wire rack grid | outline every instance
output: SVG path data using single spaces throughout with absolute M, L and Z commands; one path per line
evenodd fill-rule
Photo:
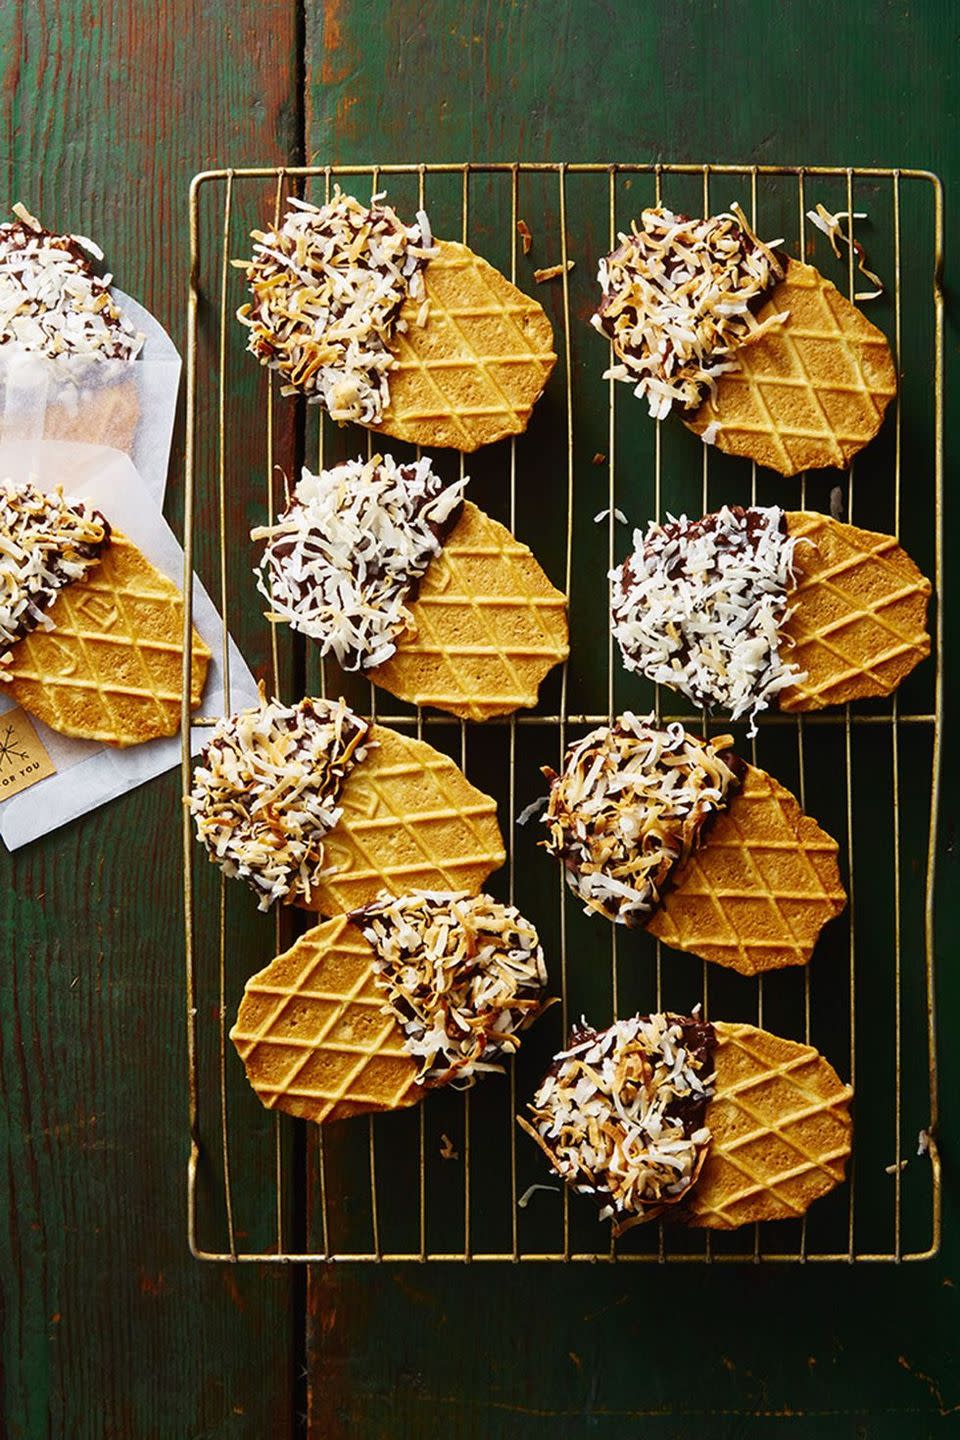
M 182 822 L 189 1102 L 188 1240 L 198 1258 L 258 1263 L 301 1261 L 900 1261 L 927 1259 L 939 1250 L 941 1217 L 934 970 L 934 894 L 943 681 L 939 608 L 929 663 L 891 699 L 802 717 L 764 716 L 750 749 L 841 842 L 850 907 L 826 932 L 810 966 L 748 981 L 583 915 L 516 816 L 538 788 L 537 765 L 557 762 L 570 740 L 627 707 L 711 729 L 739 729 L 695 712 L 620 669 L 606 620 L 606 573 L 629 546 L 621 522 L 739 502 L 843 510 L 846 518 L 900 535 L 941 592 L 943 425 L 942 187 L 936 175 L 914 170 L 741 165 L 508 163 L 322 166 L 220 170 L 197 174 L 190 188 L 191 259 L 184 529 L 185 577 L 197 570 L 220 598 L 228 695 L 228 632 L 279 696 L 340 692 L 374 719 L 428 738 L 499 799 L 509 858 L 498 888 L 538 923 L 561 1004 L 531 1032 L 507 1076 L 458 1095 L 434 1094 L 412 1111 L 320 1129 L 259 1108 L 226 1037 L 246 980 L 306 926 L 305 917 L 257 915 L 246 891 L 196 864 L 187 808 Z M 268 625 L 254 593 L 246 529 L 278 512 L 285 475 L 302 462 L 319 465 L 374 446 L 372 435 L 331 426 L 316 409 L 279 396 L 274 378 L 256 369 L 234 316 L 244 285 L 229 260 L 249 254 L 248 229 L 279 218 L 288 195 L 327 199 L 335 183 L 362 194 L 386 188 L 399 211 L 427 207 L 436 234 L 458 234 L 531 292 L 533 263 L 559 263 L 559 279 L 536 292 L 553 316 L 560 361 L 526 435 L 470 458 L 471 495 L 528 542 L 571 599 L 572 656 L 534 711 L 480 728 L 392 702 L 314 658 L 299 639 Z M 712 213 L 721 183 L 724 203 L 738 197 L 755 225 L 856 293 L 855 206 L 870 200 L 870 265 L 892 280 L 873 314 L 889 335 L 903 383 L 881 435 L 850 470 L 784 480 L 701 445 L 674 423 L 652 423 L 626 387 L 604 380 L 606 346 L 583 323 L 592 306 L 594 263 L 644 203 L 662 202 L 687 213 Z M 854 1157 L 848 1182 L 804 1218 L 726 1235 L 696 1234 L 654 1223 L 613 1241 L 585 1205 L 551 1180 L 514 1121 L 572 1020 L 583 1011 L 597 1025 L 640 1008 L 688 1009 L 699 1000 L 712 1018 L 748 1019 L 817 1045 L 856 1088 Z M 816 200 L 846 214 L 847 256 L 842 268 L 806 217 Z M 190 728 L 216 719 L 191 716 L 183 704 L 183 795 L 191 785 Z M 518 241 L 518 220 L 530 222 L 536 254 L 528 258 Z M 446 457 L 448 478 L 465 473 L 464 457 Z M 912 460 L 909 495 L 901 483 L 906 453 Z M 185 662 L 189 674 L 191 619 L 187 604 Z M 927 1158 L 913 1157 L 919 1132 Z

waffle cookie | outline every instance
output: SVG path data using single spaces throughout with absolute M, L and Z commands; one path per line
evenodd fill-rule
M 245 1066 L 249 1081 L 263 1105 L 321 1124 L 372 1111 L 397 1109 L 418 1102 L 422 1093 L 417 1084 L 417 1063 L 403 1048 L 403 1034 L 394 1017 L 383 1012 L 383 996 L 376 986 L 373 949 L 347 917 L 341 914 L 313 928 L 247 982 L 231 1038 Z
M 254 256 L 243 265 L 253 298 L 237 314 L 251 332 L 248 349 L 282 377 L 284 393 L 299 393 L 324 406 L 334 420 L 360 423 L 389 436 L 428 447 L 448 445 L 464 452 L 523 431 L 556 361 L 551 326 L 542 308 L 461 243 L 433 240 L 426 213 L 419 211 L 414 225 L 406 226 L 377 196 L 368 208 L 338 190 L 322 209 L 294 199 L 282 222 L 268 232 L 254 232 Z
M 648 920 L 646 929 L 663 943 L 749 975 L 808 962 L 823 926 L 844 910 L 847 898 L 838 873 L 838 844 L 803 812 L 793 795 L 763 770 L 745 764 L 740 782 L 727 807 L 712 819 L 700 846 L 672 871 L 658 906 Z
M 0 484 L 0 652 L 0 678 L 16 701 L 56 731 L 74 737 L 123 747 L 177 732 L 181 718 L 183 606 L 179 589 L 151 565 L 136 547 L 85 502 L 64 497 L 60 490 L 44 491 L 32 481 Z M 201 638 L 194 631 L 191 706 L 199 706 L 210 656 Z
M 565 596 L 551 585 L 531 551 L 462 496 L 466 478 L 445 489 L 428 456 L 402 465 L 386 454 L 341 463 L 316 475 L 305 470 L 285 510 L 272 525 L 254 529 L 252 539 L 267 541 L 258 572 L 258 587 L 269 602 L 267 616 L 311 637 L 346 669 L 363 669 L 371 680 L 403 699 L 478 721 L 535 705 L 543 676 L 569 653 Z
M 486 877 L 506 859 L 493 800 L 471 786 L 453 761 L 422 742 L 360 719 L 342 702 L 308 698 L 289 708 L 261 693 L 260 705 L 220 720 L 198 760 L 189 804 L 202 842 L 226 874 L 246 880 L 258 893 L 263 910 L 279 900 L 331 916 L 372 903 L 382 891 L 396 895 L 414 889 L 479 891 Z
M 341 819 L 326 843 L 327 873 L 321 874 L 304 903 L 306 908 L 324 915 L 353 910 L 372 902 L 382 890 L 395 895 L 418 889 L 479 891 L 489 875 L 503 864 L 506 857 L 493 800 L 470 784 L 453 761 L 427 743 L 376 724 L 370 728 L 370 755 L 348 775 L 340 795 Z
M 786 711 L 809 711 L 854 700 L 889 695 L 907 674 L 930 653 L 930 638 L 925 625 L 932 586 L 893 537 L 869 531 L 811 512 L 787 512 L 787 533 L 799 541 L 794 552 L 794 578 L 790 593 L 790 611 L 781 629 L 790 644 L 789 657 L 799 674 L 795 683 L 781 692 L 778 703 Z
M 663 731 L 627 712 L 612 726 L 602 726 L 568 749 L 561 775 L 544 771 L 552 785 L 542 822 L 549 832 L 544 847 L 563 862 L 568 884 L 585 906 L 619 923 L 646 928 L 663 942 L 749 974 L 808 961 L 822 926 L 844 908 L 846 897 L 839 879 L 836 842 L 803 813 L 794 797 L 770 776 L 734 756 L 729 735 L 702 742 L 675 724 Z
M 81 390 L 74 405 L 59 404 L 47 409 L 45 420 L 44 439 L 104 444 L 128 454 L 132 452 L 140 419 L 140 405 L 138 387 L 130 379 L 116 383 L 109 383 Z M 6 427 L 6 438 L 16 438 Z
M 430 307 L 423 323 L 419 323 L 420 302 L 408 298 L 400 315 L 407 328 L 397 331 L 393 348 L 395 364 L 390 376 L 390 400 L 379 428 L 386 435 L 426 447 L 452 447 L 465 453 L 523 431 L 556 363 L 552 327 L 543 309 L 463 243 L 440 241 L 425 270 L 423 280 L 425 303 Z
M 718 378 L 715 394 L 707 398 L 688 422 L 689 428 L 727 453 L 744 456 L 788 476 L 821 467 L 847 468 L 855 455 L 879 432 L 887 406 L 897 391 L 897 374 L 887 338 L 814 267 L 790 259 L 784 279 L 776 285 L 756 316 L 761 323 L 780 313 L 788 318 L 736 351 L 737 369 Z
M 419 1101 L 427 1089 L 446 1084 L 469 1086 L 519 1046 L 521 1034 L 542 1011 L 546 972 L 536 930 L 515 910 L 481 895 L 429 893 L 394 898 L 385 896 L 364 910 L 317 925 L 248 982 L 231 1037 L 263 1104 L 322 1124 L 365 1112 L 396 1109 Z
M 544 1151 L 555 1174 L 600 1205 L 600 1219 L 611 1218 L 615 1235 L 658 1216 L 702 1228 L 731 1229 L 748 1222 L 801 1216 L 813 1201 L 842 1182 L 851 1144 L 850 1087 L 842 1084 L 831 1066 L 810 1046 L 783 1039 L 749 1025 L 703 1021 L 697 1013 L 689 1017 L 663 1013 L 618 1020 L 602 1033 L 584 1025 L 572 1034 L 568 1048 L 557 1056 L 519 1124 Z
M 634 532 L 634 551 L 611 575 L 611 624 L 627 668 L 684 694 L 697 706 L 726 708 L 735 720 L 747 715 L 756 734 L 756 716 L 772 704 L 793 712 L 889 694 L 930 650 L 926 613 L 931 586 L 893 537 L 866 531 L 813 512 L 784 512 L 778 507 L 729 507 L 691 522 L 684 516 Z
M 784 257 L 753 234 L 741 211 L 693 220 L 658 207 L 644 211 L 630 233 L 621 235 L 618 248 L 600 262 L 601 304 L 592 322 L 610 341 L 616 359 L 607 376 L 632 384 L 655 418 L 663 418 L 676 405 L 689 427 L 706 442 L 788 475 L 828 465 L 844 468 L 878 431 L 898 380 L 886 337 L 812 267 Z
M 801 1217 L 815 1200 L 842 1183 L 851 1149 L 852 1124 L 850 1114 L 853 1089 L 841 1082 L 832 1066 L 811 1046 L 776 1036 L 751 1025 L 713 1022 L 716 1042 L 712 1057 L 715 1073 L 714 1092 L 707 1106 L 705 1118 L 711 1137 L 702 1171 L 685 1204 L 674 1212 L 675 1218 L 697 1228 L 730 1229 L 750 1222 Z
M 482 721 L 536 705 L 540 684 L 552 667 L 564 661 L 569 653 L 566 597 L 550 583 L 531 551 L 505 528 L 469 502 L 464 502 L 460 518 L 429 566 L 408 609 L 410 618 L 392 657 L 369 672 L 370 679 L 402 700 L 440 709 L 464 719 Z

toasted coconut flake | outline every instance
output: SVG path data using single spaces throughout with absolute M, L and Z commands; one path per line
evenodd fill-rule
M 669 516 L 665 525 L 650 521 L 646 533 L 634 531 L 634 553 L 610 573 L 612 626 L 627 668 L 683 693 L 698 706 L 723 706 L 735 720 L 747 715 L 750 737 L 756 733 L 756 718 L 782 690 L 804 678 L 798 667 L 785 661 L 780 652 L 780 628 L 787 617 L 796 541 L 787 534 L 783 511 L 779 507 L 759 508 L 726 507 L 697 521 Z
M 574 259 L 568 259 L 565 263 L 561 262 L 550 266 L 534 270 L 534 281 L 539 284 L 559 277 L 573 269 L 575 264 Z
M 619 247 L 599 263 L 598 280 L 603 295 L 600 306 L 590 323 L 609 338 L 619 361 L 604 376 L 632 384 L 638 397 L 646 399 L 653 418 L 664 418 L 675 403 L 684 410 L 694 409 L 714 389 L 717 376 L 737 368 L 736 347 L 786 318 L 780 315 L 760 324 L 752 312 L 784 272 L 773 250 L 754 236 L 740 211 L 696 220 L 658 208 L 644 210 L 630 234 L 621 234 Z
M 516 820 L 518 826 L 524 826 L 532 819 L 541 815 L 548 805 L 549 795 L 542 795 L 533 800 L 521 811 Z
M 271 604 L 267 616 L 319 641 L 322 655 L 332 654 L 348 671 L 380 665 L 395 652 L 396 642 L 411 621 L 406 601 L 442 545 L 460 510 L 466 477 L 445 490 L 428 457 L 400 466 L 389 456 L 376 455 L 367 461 L 351 460 L 315 475 L 305 468 L 291 503 L 272 526 L 254 528 L 251 538 L 268 542 L 257 572 L 257 587 Z
M 843 223 L 867 218 L 867 212 L 849 212 L 844 210 L 832 213 L 819 202 L 814 209 L 806 212 L 808 219 L 827 236 L 835 257 L 842 260 L 841 244 L 853 249 L 859 271 L 875 288 L 871 290 L 854 292 L 854 301 L 864 301 L 877 298 L 885 291 L 881 279 L 866 266 L 866 251 L 857 238 L 851 239 L 848 229 L 844 229 Z
M 420 211 L 416 224 L 407 228 L 376 195 L 368 208 L 336 188 L 332 201 L 320 208 L 294 198 L 280 226 L 255 234 L 252 261 L 243 263 L 253 298 L 238 311 L 238 319 L 251 330 L 248 349 L 281 377 L 283 394 L 301 393 L 326 409 L 334 420 L 378 424 L 389 402 L 389 371 L 395 363 L 390 346 L 405 298 L 424 299 L 422 269 L 436 253 L 426 215 Z
M 355 715 L 342 700 L 306 699 L 291 707 L 267 698 L 261 686 L 260 705 L 220 719 L 197 762 L 189 805 L 201 842 L 227 875 L 244 879 L 260 894 L 260 909 L 266 910 L 278 899 L 288 903 L 308 897 L 325 873 L 324 839 L 342 817 L 338 801 L 345 778 L 367 752 L 368 724 Z
M 523 255 L 529 254 L 533 243 L 533 235 L 524 219 L 519 219 L 516 226 L 517 232 L 521 239 Z
M 711 1063 L 715 1039 L 712 1027 L 698 1018 L 661 1013 L 620 1020 L 601 1033 L 583 1024 L 573 1035 L 568 1049 L 558 1054 L 528 1109 L 531 1118 L 518 1117 L 521 1125 L 544 1150 L 554 1172 L 576 1191 L 593 1197 L 601 1207 L 601 1218 L 612 1218 L 616 1234 L 682 1200 L 697 1178 L 711 1135 L 704 1121 L 707 1101 L 713 1093 Z
M 377 983 L 387 996 L 383 1012 L 394 1014 L 405 1034 L 404 1048 L 419 1062 L 418 1082 L 430 1087 L 450 1083 L 466 1089 L 485 1071 L 501 1070 L 496 1058 L 519 1048 L 519 1036 L 545 1008 L 543 996 L 547 975 L 536 929 L 512 906 L 502 904 L 485 895 L 474 896 L 464 893 L 423 892 L 398 898 L 386 896 L 350 916 L 374 948 Z
M 548 808 L 542 820 L 549 833 L 544 848 L 564 862 L 567 882 L 588 911 L 597 911 L 618 923 L 641 925 L 657 903 L 673 867 L 686 859 L 699 842 L 706 819 L 726 806 L 729 786 L 736 784 L 735 758 L 724 754 L 733 743 L 730 735 L 703 741 L 688 734 L 678 722 L 662 730 L 626 711 L 612 726 L 599 727 L 567 750 L 562 775 L 543 769 L 551 784 Z
M 0 482 L 0 650 L 0 679 L 8 678 L 6 670 L 12 656 L 7 648 L 38 628 L 52 628 L 47 612 L 61 589 L 82 576 L 98 562 L 102 550 L 110 541 L 110 525 L 88 502 L 63 496 L 62 489 L 46 492 L 32 482 Z
M 0 344 L 51 358 L 73 378 L 87 361 L 134 360 L 145 340 L 116 304 L 110 292 L 110 276 L 100 277 L 94 271 L 89 256 L 101 261 L 104 253 L 85 237 L 50 232 L 18 202 L 12 207 L 17 220 L 0 225 Z

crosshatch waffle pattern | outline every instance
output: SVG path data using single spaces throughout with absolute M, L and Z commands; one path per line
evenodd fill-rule
M 59 733 L 123 747 L 176 733 L 180 725 L 184 654 L 183 597 L 175 584 L 157 571 L 125 536 L 115 532 L 98 565 L 79 581 L 64 588 L 48 613 L 53 628 L 35 631 L 15 647 L 10 668 L 10 693 L 30 712 Z M 211 652 L 194 632 L 189 675 L 190 711 L 199 707 Z
M 712 1138 L 703 1172 L 688 1201 L 688 1223 L 700 1228 L 727 1229 L 750 1222 L 801 1217 L 813 1201 L 842 1181 L 851 1145 L 850 1086 L 841 1083 L 831 1065 L 811 1047 L 771 1035 L 750 1025 L 716 1022 L 715 1095 L 707 1109 Z
M 792 794 L 765 772 L 748 765 L 740 788 L 728 808 L 713 819 L 704 845 L 680 868 L 647 928 L 667 945 L 694 953 L 748 975 L 809 960 L 823 925 L 842 911 L 847 901 L 837 866 L 838 844 L 801 810 Z
M 397 697 L 422 706 L 434 706 L 465 719 L 479 721 L 535 705 L 541 680 L 568 655 L 565 596 L 551 585 L 528 547 L 515 541 L 508 530 L 467 501 L 462 516 L 423 578 L 417 598 L 410 607 L 414 633 L 400 644 L 394 656 L 369 674 L 371 679 Z
M 506 857 L 493 800 L 468 783 L 454 762 L 423 742 L 378 725 L 371 728 L 369 753 L 346 778 L 339 799 L 342 817 L 323 845 L 326 865 L 330 871 L 311 894 L 308 908 L 323 914 L 346 912 L 372 902 L 384 889 L 395 896 L 415 890 L 464 890 L 478 894 L 489 874 L 503 864 Z
M 754 1001 L 742 998 L 728 1010 L 738 1021 L 752 1018 L 759 1027 L 819 1040 L 825 1026 L 838 1034 L 822 1049 L 845 1081 L 862 1082 L 857 1006 L 892 985 L 896 1003 L 882 1033 L 889 1039 L 887 1097 L 872 1093 L 856 1114 L 859 1134 L 846 1182 L 806 1218 L 724 1234 L 651 1224 L 613 1242 L 605 1230 L 585 1228 L 583 1212 L 566 1192 L 534 1198 L 526 1211 L 524 1189 L 532 1181 L 551 1183 L 543 1167 L 528 1163 L 514 1120 L 526 1097 L 514 1066 L 462 1098 L 456 1154 L 432 1158 L 456 1096 L 435 1097 L 411 1113 L 306 1130 L 306 1149 L 292 1142 L 305 1132 L 295 1122 L 275 1115 L 273 1183 L 262 1158 L 253 1198 L 239 1175 L 252 1138 L 240 1126 L 238 1088 L 253 1102 L 227 1039 L 228 1018 L 238 1002 L 221 923 L 218 951 L 209 914 L 194 912 L 193 838 L 183 822 L 186 903 L 186 1030 L 189 1046 L 188 1241 L 200 1259 L 341 1261 L 830 1262 L 925 1260 L 940 1248 L 940 1160 L 936 1146 L 937 1077 L 934 1009 L 933 886 L 942 708 L 941 616 L 934 615 L 933 651 L 937 665 L 927 698 L 902 709 L 898 695 L 882 709 L 851 707 L 797 717 L 785 713 L 760 716 L 760 741 L 781 755 L 773 768 L 806 807 L 812 781 L 835 792 L 833 813 L 811 806 L 840 842 L 849 910 L 824 931 L 821 977 L 811 983 L 809 965 L 750 981 L 655 945 L 655 996 L 643 1008 L 678 1005 L 676 974 L 687 975 L 683 1006 L 701 1001 L 719 1019 L 718 992 L 747 984 Z M 568 258 L 581 266 L 585 217 L 589 214 L 599 250 L 614 248 L 618 232 L 642 203 L 708 214 L 740 197 L 758 233 L 774 233 L 765 225 L 769 195 L 793 193 L 794 227 L 785 248 L 806 255 L 812 234 L 805 211 L 817 199 L 858 210 L 859 186 L 886 198 L 891 241 L 884 274 L 892 278 L 885 330 L 904 384 L 892 401 L 884 435 L 891 459 L 895 510 L 886 528 L 900 534 L 901 474 L 907 474 L 907 441 L 901 444 L 901 406 L 919 385 L 930 402 L 924 437 L 930 467 L 922 475 L 931 559 L 923 566 L 941 584 L 943 430 L 943 301 L 939 278 L 943 235 L 943 193 L 935 175 L 888 170 L 639 163 L 348 166 L 206 172 L 190 188 L 192 264 L 188 338 L 185 552 L 191 565 L 195 482 L 210 485 L 200 461 L 216 410 L 222 565 L 229 466 L 225 400 L 234 374 L 229 258 L 242 252 L 247 225 L 237 212 L 279 216 L 289 193 L 324 198 L 336 183 L 362 194 L 407 183 L 433 218 L 437 186 L 459 184 L 463 240 L 485 227 L 484 206 L 496 183 L 509 191 L 509 263 L 478 238 L 477 247 L 495 258 L 504 274 L 531 290 L 530 277 L 519 278 L 517 223 L 532 199 L 554 218 L 537 229 L 538 255 L 562 267 L 540 298 L 552 304 L 558 367 L 547 390 L 552 405 L 549 510 L 543 513 L 543 534 L 562 523 L 565 507 L 565 581 L 569 592 L 573 562 L 592 527 L 598 478 L 606 477 L 606 564 L 620 559 L 626 533 L 617 527 L 621 504 L 632 522 L 700 503 L 676 495 L 666 439 L 670 421 L 650 426 L 649 477 L 640 481 L 636 456 L 617 439 L 623 414 L 637 404 L 626 387 L 607 383 L 609 417 L 605 438 L 580 402 L 587 368 L 604 364 L 596 336 L 581 337 L 583 268 L 569 278 Z M 444 749 L 460 728 L 460 758 L 468 777 L 484 747 L 506 758 L 499 814 L 508 842 L 507 869 L 490 882 L 522 902 L 529 842 L 515 850 L 521 773 L 544 760 L 556 765 L 569 741 L 614 715 L 622 679 L 607 635 L 607 679 L 583 690 L 577 650 L 560 683 L 533 713 L 494 719 L 480 733 L 447 715 L 389 707 L 372 689 L 370 711 L 382 723 L 437 739 Z M 553 1013 L 558 1036 L 576 1018 L 572 996 L 588 963 L 593 974 L 606 969 L 613 1014 L 636 1007 L 625 995 L 635 983 L 619 926 L 594 927 L 588 933 L 559 873 L 549 968 L 562 1002 Z M 783 482 L 703 446 L 702 509 L 731 501 L 717 467 L 742 465 L 752 502 L 828 510 L 830 484 L 841 484 L 851 520 L 855 495 L 851 474 Z M 879 785 L 891 789 L 892 856 L 880 877 L 854 845 L 856 798 Z M 540 553 L 540 518 L 521 520 L 525 465 L 534 436 L 487 451 L 509 474 L 509 522 Z M 863 1224 L 865 1190 L 878 1195 L 878 1174 L 860 1172 L 865 1130 L 882 1113 L 881 1177 L 892 1211 L 882 1232 Z M 853 919 L 879 877 L 886 925 L 883 973 Z M 499 1230 L 491 1243 L 488 1194 L 479 1188 L 490 1172 L 487 1153 L 491 1124 L 509 1133 L 496 1206 Z M 908 742 L 927 768 L 918 777 L 929 798 L 929 832 L 901 829 L 899 800 L 918 794 L 914 762 L 899 759 Z M 276 514 L 275 445 L 280 398 L 266 383 L 264 502 L 268 515 Z M 666 690 L 654 697 L 657 717 L 700 726 Z M 802 1014 L 779 1025 L 776 1013 L 785 986 L 800 990 Z M 903 367 L 912 349 L 904 320 L 921 310 L 928 318 L 909 371 Z M 288 1211 L 305 1186 L 313 1220 L 299 1231 Z M 394 1169 L 393 1136 L 405 1135 L 404 1163 L 414 1171 L 404 1187 Z M 931 232 L 930 260 L 916 247 L 912 226 L 918 212 Z M 219 1021 L 212 1022 L 197 998 L 219 987 Z M 915 1153 L 910 1126 L 923 1123 L 928 1159 L 907 1159 Z M 882 741 L 882 770 L 868 772 L 860 760 Z M 449 1193 L 457 1169 L 462 1186 L 459 1226 Z M 928 1200 L 907 1212 L 914 1176 Z M 911 482 L 911 517 L 920 513 L 920 476 Z M 843 289 L 852 296 L 857 280 L 852 253 Z M 789 736 L 796 769 L 780 772 Z M 320 425 L 319 464 L 334 427 Z M 699 990 L 689 993 L 691 963 L 703 972 Z M 641 517 L 632 487 L 649 484 Z M 906 280 L 921 275 L 923 286 L 904 299 Z M 549 1017 L 533 1033 L 532 1047 L 549 1028 Z M 184 790 L 189 788 L 189 757 L 184 746 Z M 401 1239 L 394 1217 L 409 1217 Z M 869 1027 L 870 1057 L 880 1054 Z M 604 563 L 591 563 L 592 586 Z
M 248 983 L 231 1038 L 245 1066 L 250 1081 L 264 1105 L 315 1122 L 332 1122 L 372 1111 L 398 1108 L 418 1101 L 423 1093 L 416 1083 L 418 1065 L 403 1049 L 403 1035 L 392 1015 L 384 1013 L 384 996 L 376 986 L 372 948 L 357 928 L 342 915 L 313 928 Z
M 556 362 L 550 325 L 540 308 L 464 245 L 445 241 L 425 272 L 425 290 L 430 309 L 429 325 L 424 329 L 416 323 L 420 302 L 407 301 L 402 314 L 408 328 L 396 335 L 394 345 L 397 363 L 390 375 L 390 403 L 378 432 L 422 446 L 454 446 L 465 452 L 522 431 Z
M 789 321 L 738 351 L 739 371 L 720 377 L 716 396 L 704 402 L 690 426 L 698 433 L 714 422 L 720 425 L 715 444 L 724 452 L 744 456 L 790 477 L 815 466 L 834 465 L 841 469 L 878 433 L 887 405 L 896 392 L 896 377 L 886 338 L 814 268 L 791 260 L 785 278 L 758 313 L 760 319 L 788 310 Z
M 925 620 L 932 586 L 893 538 L 809 514 L 787 514 L 788 533 L 801 539 L 795 551 L 796 583 L 790 594 L 792 611 L 783 628 L 793 646 L 789 658 L 807 678 L 781 693 L 780 704 L 785 711 L 810 711 L 856 699 L 889 694 L 912 669 L 931 652 Z

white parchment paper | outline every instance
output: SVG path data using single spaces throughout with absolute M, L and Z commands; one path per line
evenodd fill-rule
M 0 803 L 0 837 L 9 850 L 19 848 L 179 764 L 180 735 L 122 749 L 60 736 L 30 717 L 58 772 Z M 163 518 L 159 505 L 128 456 L 111 449 L 64 441 L 0 442 L 0 476 L 24 479 L 32 477 L 47 490 L 61 483 L 65 493 L 93 501 L 115 528 L 126 534 L 161 572 L 183 587 L 183 549 Z M 213 652 L 199 714 L 219 715 L 227 711 L 223 680 L 221 622 L 210 598 L 194 576 L 193 624 Z M 232 639 L 229 647 L 231 710 L 257 703 L 257 684 Z M 192 733 L 191 748 L 195 754 L 210 732 L 199 728 Z M 14 704 L 0 684 L 0 714 Z
M 152 315 L 128 295 L 116 290 L 112 291 L 119 306 L 146 339 L 136 361 L 91 360 L 80 363 L 52 361 L 43 356 L 13 351 L 10 346 L 0 346 L 0 443 L 52 440 L 81 442 L 120 450 L 131 458 L 149 492 L 161 505 L 164 496 L 181 373 L 181 358 L 169 336 Z

